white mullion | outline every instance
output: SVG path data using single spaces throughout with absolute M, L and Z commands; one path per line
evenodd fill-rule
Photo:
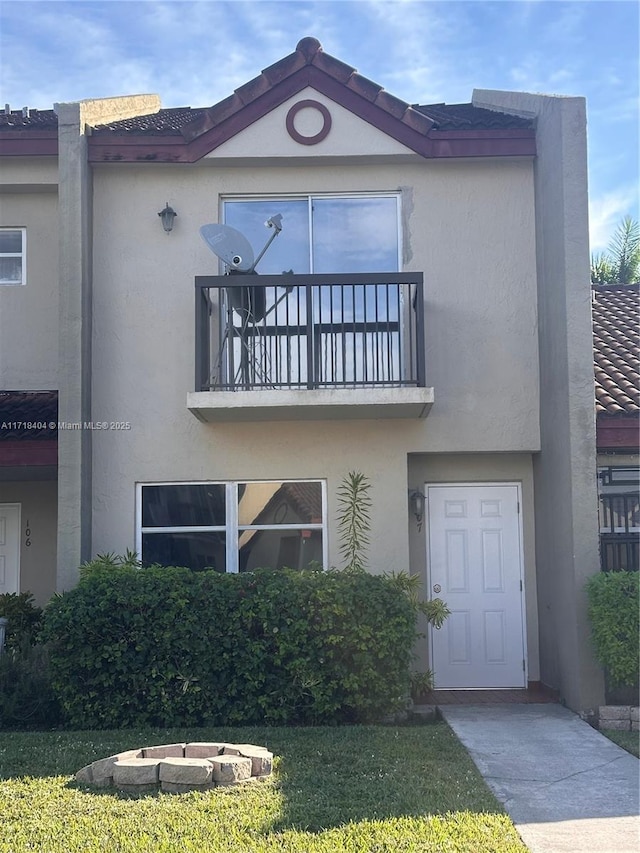
M 135 547 L 138 560 L 142 560 L 142 483 L 136 483 L 135 508 Z
M 315 523 L 281 524 L 253 525 L 239 525 L 238 530 L 239 532 L 247 530 L 258 531 L 272 531 L 276 532 L 282 530 L 305 530 L 309 529 L 314 530 L 322 530 L 323 526 L 322 523 Z
M 396 194 L 396 216 L 397 238 L 398 255 L 397 260 L 398 271 L 401 272 L 403 268 L 403 243 L 402 236 L 403 238 L 402 229 L 402 198 L 401 194 Z
M 326 572 L 328 565 L 328 555 L 329 551 L 328 546 L 328 540 L 329 536 L 328 529 L 328 517 L 327 513 L 328 509 L 327 500 L 327 486 L 326 481 L 321 481 L 322 521 L 322 541 L 323 563 L 323 567 Z
M 313 219 L 313 202 L 314 196 L 309 195 L 308 198 L 308 221 L 309 243 L 309 273 L 313 275 L 315 266 L 314 262 L 313 239 L 314 230 Z
M 231 482 L 226 484 L 226 534 L 225 538 L 226 554 L 226 573 L 238 573 L 239 569 L 239 564 L 238 545 L 239 541 L 238 530 L 238 482 Z
M 190 533 L 213 532 L 224 532 L 226 528 L 219 526 L 178 526 L 156 527 L 144 527 L 140 529 L 143 534 L 162 533 Z

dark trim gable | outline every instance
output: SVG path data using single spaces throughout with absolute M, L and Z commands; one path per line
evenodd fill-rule
M 238 89 L 228 98 L 207 110 L 181 129 L 179 135 L 152 135 L 112 126 L 97 127 L 89 138 L 89 161 L 94 162 L 157 162 L 190 163 L 196 162 L 306 88 L 311 87 L 402 144 L 422 157 L 532 156 L 536 154 L 535 131 L 531 128 L 470 129 L 438 131 L 433 120 L 407 103 L 391 95 L 375 83 L 358 74 L 355 69 L 324 53 L 317 39 L 305 38 L 298 45 L 295 52 L 266 69 L 260 75 Z

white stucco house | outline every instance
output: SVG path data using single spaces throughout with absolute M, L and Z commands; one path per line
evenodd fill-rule
M 587 201 L 585 100 L 476 89 L 469 104 L 409 105 L 323 51 L 316 39 L 304 38 L 292 53 L 210 108 L 163 109 L 155 95 L 58 104 L 54 110 L 9 111 L 0 116 L 0 516 L 3 590 L 32 590 L 40 602 L 77 582 L 79 563 L 98 553 L 136 550 L 144 561 L 239 572 L 261 565 L 339 565 L 336 492 L 347 471 L 358 470 L 371 480 L 372 532 L 369 565 L 372 572 L 407 569 L 422 576 L 425 594 L 442 596 L 453 612 L 444 629 L 427 637 L 418 652 L 441 688 L 522 688 L 539 681 L 557 690 L 570 707 L 583 712 L 603 701 L 603 679 L 591 652 L 583 582 L 599 568 Z M 263 224 L 280 214 L 282 227 L 251 277 L 241 260 L 231 276 L 199 234 L 200 226 L 226 224 L 245 235 L 255 258 L 273 231 Z M 166 231 L 158 214 L 168 207 L 177 214 Z

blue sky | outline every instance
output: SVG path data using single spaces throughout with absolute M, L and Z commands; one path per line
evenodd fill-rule
M 216 0 L 104 0 L 98 3 L 81 0 L 2 0 L 0 7 L 0 101 L 14 107 L 50 108 L 54 102 L 146 92 L 159 93 L 164 106 L 207 106 L 217 102 L 272 63 L 293 51 L 300 38 L 310 35 L 320 40 L 325 51 L 349 64 L 407 102 L 470 102 L 473 88 L 491 88 L 586 96 L 588 104 L 592 250 L 603 249 L 623 214 L 640 218 L 638 192 L 639 5 L 633 0 L 445 0 Z

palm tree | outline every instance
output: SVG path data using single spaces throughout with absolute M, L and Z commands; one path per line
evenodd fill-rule
M 591 264 L 591 282 L 598 285 L 619 283 L 624 284 L 637 283 L 640 277 L 640 224 L 630 216 L 626 216 L 622 220 L 612 238 L 606 251 L 592 255 Z

